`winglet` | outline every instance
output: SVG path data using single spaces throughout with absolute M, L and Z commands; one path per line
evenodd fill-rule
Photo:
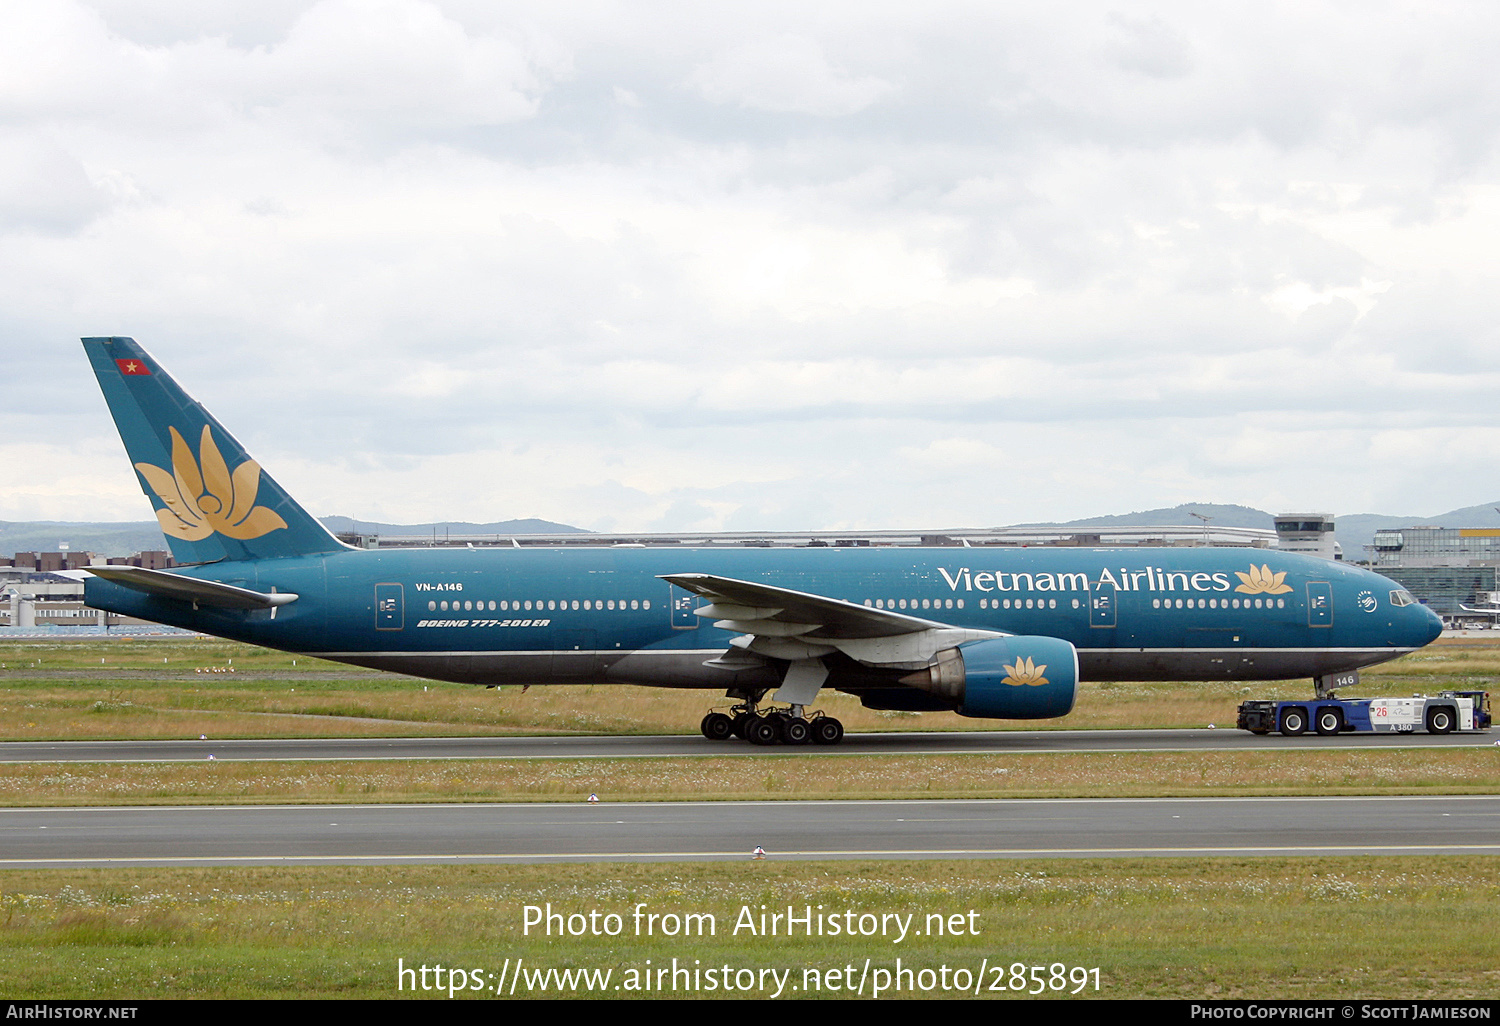
M 270 558 L 336 551 L 346 547 L 291 498 L 201 405 L 189 397 L 162 367 L 130 337 L 101 337 L 82 340 L 116 425 L 177 563 Z

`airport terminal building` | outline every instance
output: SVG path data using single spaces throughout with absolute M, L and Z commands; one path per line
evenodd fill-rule
M 1500 528 L 1447 528 L 1428 525 L 1376 531 L 1372 547 L 1371 568 L 1403 585 L 1447 621 L 1489 624 L 1500 618 Z
M 166 569 L 174 564 L 166 550 L 137 552 L 131 557 L 105 559 L 87 551 L 19 552 L 8 558 L 0 558 L 0 627 L 23 629 L 52 628 L 101 628 L 143 624 L 139 620 L 93 609 L 83 604 L 83 582 L 62 575 L 61 571 L 82 570 L 96 563 L 137 566 L 152 569 Z

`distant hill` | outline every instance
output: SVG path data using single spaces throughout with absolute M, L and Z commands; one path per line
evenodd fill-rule
M 1361 513 L 1336 515 L 1336 536 L 1348 561 L 1361 560 L 1367 557 L 1366 547 L 1372 545 L 1376 530 L 1419 526 L 1500 528 L 1500 500 L 1493 504 L 1485 504 L 1462 508 L 1434 516 Z M 1098 517 L 1059 523 L 1015 525 L 1020 527 L 1075 528 L 1115 526 L 1122 527 L 1157 525 L 1195 525 L 1202 523 L 1190 514 L 1196 512 L 1211 517 L 1214 526 L 1244 527 L 1273 529 L 1274 514 L 1244 506 L 1203 503 L 1189 503 L 1176 506 L 1120 515 Z
M 1376 530 L 1417 526 L 1432 526 L 1452 528 L 1500 528 L 1500 515 L 1494 508 L 1500 504 L 1498 499 L 1496 503 L 1467 507 L 1435 516 L 1395 516 L 1384 514 L 1357 514 L 1341 515 L 1337 518 L 1336 533 L 1347 560 L 1362 559 L 1367 555 L 1363 547 L 1373 544 L 1373 536 Z
M 0 555 L 9 558 L 13 552 L 43 552 L 60 551 L 60 544 L 68 544 L 69 551 L 94 553 L 107 556 L 128 556 L 138 551 L 167 549 L 166 541 L 155 519 L 137 522 L 0 522 Z
M 340 516 L 319 517 L 323 524 L 336 534 L 353 532 L 402 537 L 460 535 L 491 535 L 589 533 L 583 529 L 534 518 L 519 519 L 489 523 L 455 522 L 441 522 L 411 525 L 394 525 Z
M 0 522 L 0 557 L 19 551 L 57 551 L 63 542 L 73 551 L 86 551 L 105 556 L 127 556 L 135 552 L 168 548 L 156 520 L 129 522 Z M 1212 526 L 1273 529 L 1274 514 L 1240 505 L 1189 503 L 1173 507 L 1059 522 L 1009 525 L 1032 528 L 1068 528 L 1201 525 L 1194 512 L 1210 517 Z M 1433 516 L 1362 513 L 1337 515 L 1337 536 L 1347 560 L 1363 559 L 1377 529 L 1420 526 L 1500 528 L 1499 500 Z M 591 533 L 578 527 L 532 518 L 487 523 L 451 522 L 398 525 L 330 515 L 319 519 L 334 533 L 356 532 L 390 537 L 499 536 L 531 534 Z
M 1189 503 L 1170 508 L 1163 508 L 1118 515 L 1110 515 L 1056 523 L 1012 525 L 1019 527 L 1067 528 L 1157 526 L 1201 526 L 1202 521 L 1191 514 L 1196 513 L 1211 518 L 1211 526 L 1274 529 L 1274 515 L 1264 511 L 1243 506 L 1206 503 Z
M 64 544 L 73 552 L 89 552 L 108 557 L 121 557 L 148 550 L 166 550 L 168 546 L 156 520 L 133 522 L 0 522 L 0 555 L 8 558 L 15 552 L 59 551 L 59 545 Z M 484 524 L 456 522 L 410 525 L 396 525 L 332 516 L 319 519 L 335 534 L 353 530 L 385 536 L 480 535 L 493 534 L 502 536 L 533 533 L 585 533 L 582 529 L 538 519 L 522 519 Z

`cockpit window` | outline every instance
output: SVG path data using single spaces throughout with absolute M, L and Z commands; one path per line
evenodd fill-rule
M 1395 590 L 1390 593 L 1390 601 L 1393 606 L 1404 606 L 1417 603 L 1415 599 L 1408 591 L 1402 590 Z

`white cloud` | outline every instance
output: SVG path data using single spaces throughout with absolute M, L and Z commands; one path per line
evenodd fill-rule
M 778 113 L 797 113 L 828 117 L 852 114 L 862 110 L 893 91 L 895 85 L 876 76 L 852 76 L 830 65 L 819 42 L 797 34 L 763 35 L 727 49 L 693 71 L 687 81 L 713 104 L 733 103 L 749 109 Z
M 1283 281 L 1261 299 L 1294 320 L 1314 305 L 1329 304 L 1336 300 L 1343 300 L 1353 304 L 1361 317 L 1367 314 L 1374 308 L 1377 296 L 1389 290 L 1393 282 L 1387 281 L 1376 282 L 1365 278 L 1356 286 L 1328 287 L 1317 289 L 1305 281 Z
M 544 83 L 528 54 L 512 39 L 470 34 L 435 5 L 407 0 L 323 0 L 299 17 L 282 43 L 247 55 L 246 75 L 252 84 L 252 98 L 276 107 L 309 108 L 340 119 L 376 119 L 393 128 L 419 129 L 497 125 L 534 115 Z
M 10 132 L 0 131 L 0 230 L 72 233 L 104 211 L 110 201 L 109 191 L 92 183 L 78 160 L 59 145 L 38 133 L 24 130 Z
M 554 54 L 529 52 L 519 39 L 469 32 L 433 4 L 414 0 L 324 0 L 306 7 L 281 38 L 268 45 L 242 47 L 211 33 L 155 44 L 139 43 L 111 31 L 102 17 L 76 0 L 50 4 L 5 3 L 7 31 L 0 38 L 0 112 L 14 119 L 44 119 L 56 125 L 87 124 L 99 129 L 149 131 L 159 146 L 161 139 L 276 115 L 319 129 L 384 134 L 497 125 L 532 116 L 548 83 L 567 72 L 566 60 Z
M 58 423 L 104 424 L 74 337 L 134 333 L 315 510 L 382 519 L 541 517 L 610 527 L 955 525 L 1063 518 L 1204 499 L 1312 508 L 1446 508 L 1488 501 L 1490 401 L 1500 374 L 1495 143 L 1500 88 L 1489 71 L 1500 15 L 1382 7 L 1352 22 L 1337 3 L 1249 12 L 1178 3 L 1030 8 L 729 4 L 713 6 L 322 0 L 260 7 L 0 2 L 0 337 L 5 339 L 6 468 L 38 485 L 7 494 L 9 518 L 129 516 L 112 484 L 89 499 L 98 453 L 56 441 Z

